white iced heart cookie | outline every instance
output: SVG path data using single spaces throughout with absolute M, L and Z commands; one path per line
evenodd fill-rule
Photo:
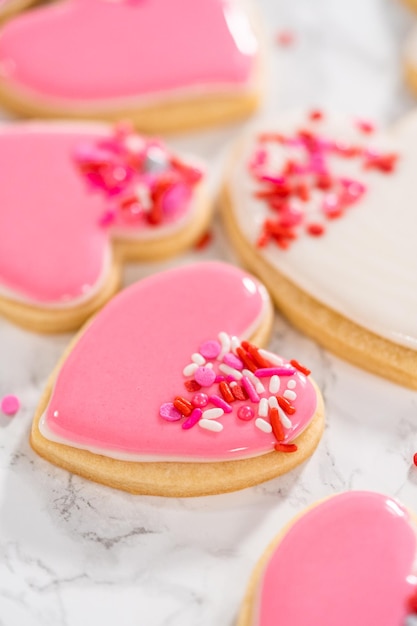
M 245 263 L 266 283 L 280 308 L 295 325 L 343 358 L 406 386 L 417 388 L 417 247 L 415 243 L 415 208 L 417 204 L 417 189 L 414 182 L 417 163 L 417 116 L 411 116 L 389 134 L 376 133 L 371 124 L 328 116 L 317 111 L 310 114 L 287 114 L 262 129 L 248 135 L 240 145 L 225 187 L 224 217 L 230 237 Z

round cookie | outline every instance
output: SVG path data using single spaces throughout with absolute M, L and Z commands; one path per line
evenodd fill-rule
M 309 626 L 316 623 L 322 626 L 349 626 L 354 623 L 360 626 L 375 624 L 382 626 L 413 626 L 417 619 L 415 569 L 416 535 L 414 520 L 403 506 L 391 498 L 377 493 L 353 491 L 334 496 L 312 507 L 291 522 L 268 548 L 259 562 L 251 579 L 242 607 L 237 626 L 271 626 L 278 623 L 284 626 Z
M 238 0 L 165 0 L 109 2 L 105 0 L 66 0 L 44 6 L 15 18 L 2 28 L 0 40 L 0 101 L 6 107 L 24 116 L 117 120 L 123 118 L 130 118 L 138 128 L 149 133 L 197 128 L 240 118 L 252 112 L 258 105 L 260 90 L 260 77 L 257 39 L 248 16 Z
M 414 241 L 415 205 L 417 201 L 417 189 L 415 185 L 417 116 L 411 116 L 388 134 L 377 133 L 369 122 L 339 118 L 314 111 L 308 115 L 300 113 L 288 114 L 247 135 L 238 146 L 224 188 L 224 219 L 230 239 L 245 264 L 265 282 L 278 306 L 296 326 L 344 359 L 405 386 L 417 388 L 417 269 L 417 248 Z
M 311 455 L 319 442 L 324 426 L 324 412 L 320 393 L 305 368 L 296 361 L 288 361 L 255 347 L 266 342 L 272 323 L 272 308 L 264 287 L 242 270 L 222 263 L 210 262 L 179 268 L 147 278 L 120 293 L 91 321 L 70 348 L 48 384 L 33 423 L 31 444 L 40 455 L 61 467 L 95 481 L 134 493 L 167 496 L 196 496 L 237 490 L 262 482 L 289 471 Z
M 194 243 L 207 228 L 211 215 L 211 206 L 206 196 L 204 171 L 195 159 L 185 159 L 173 153 L 160 141 L 135 135 L 125 126 L 113 128 L 103 125 L 80 123 L 25 123 L 4 126 L 0 128 L 0 313 L 17 323 L 36 331 L 58 332 L 76 329 L 118 289 L 123 260 L 152 260 L 176 254 Z

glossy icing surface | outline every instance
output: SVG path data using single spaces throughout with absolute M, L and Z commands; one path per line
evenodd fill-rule
M 105 0 L 67 0 L 17 17 L 3 28 L 0 43 L 0 63 L 4 78 L 14 84 L 44 96 L 73 101 L 113 99 L 156 94 L 190 88 L 236 86 L 243 86 L 250 81 L 257 44 L 246 16 L 233 0 L 140 0 L 112 2 Z
M 117 458 L 136 460 L 223 460 L 257 455 L 274 450 L 276 438 L 231 415 L 225 415 L 222 420 L 224 427 L 221 433 L 211 432 L 197 426 L 185 430 L 160 418 L 160 405 L 184 391 L 183 367 L 201 343 L 215 337 L 222 330 L 232 335 L 248 338 L 262 322 L 267 300 L 266 292 L 257 282 L 240 269 L 220 263 L 213 262 L 188 266 L 150 277 L 122 292 L 103 309 L 73 349 L 60 371 L 40 428 L 44 436 Z M 317 402 L 315 390 L 309 380 L 301 375 L 298 379 L 300 392 L 296 401 L 298 419 L 294 422 L 293 437 L 306 427 L 314 414 Z
M 380 626 L 403 626 L 407 611 L 407 601 L 414 589 L 411 583 L 416 549 L 416 536 L 407 511 L 392 498 L 369 492 L 348 492 L 331 498 L 311 509 L 294 523 L 279 544 L 266 567 L 261 584 L 259 599 L 258 614 L 253 620 L 253 626 L 274 626 L 278 623 L 287 626 L 309 626 L 316 624 L 322 626 L 369 626 L 373 624 Z
M 106 209 L 106 198 L 87 186 L 74 161 L 73 155 L 80 144 L 110 135 L 110 127 L 77 124 L 55 125 L 30 123 L 3 127 L 0 131 L 0 293 L 30 303 L 64 306 L 91 295 L 105 277 L 111 252 L 109 242 L 110 232 L 100 224 L 100 217 Z M 144 235 L 144 238 L 161 236 L 158 228 L 145 228 L 142 223 L 124 224 L 122 235 L 127 237 Z M 193 205 L 190 200 L 176 216 L 179 222 Z
M 286 251 L 272 244 L 260 250 L 264 258 L 303 290 L 321 302 L 367 329 L 400 344 L 417 349 L 417 249 L 414 236 L 415 208 L 417 201 L 417 188 L 415 184 L 417 121 L 417 116 L 411 116 L 395 131 L 388 135 L 365 135 L 355 128 L 350 120 L 326 117 L 320 122 L 307 122 L 304 114 L 288 114 L 262 130 L 291 134 L 302 128 L 309 128 L 323 137 L 350 145 L 362 145 L 398 155 L 398 162 L 394 172 L 388 174 L 360 167 L 355 159 L 331 159 L 332 171 L 337 171 L 338 175 L 358 180 L 366 186 L 366 193 L 340 218 L 331 221 L 321 237 L 300 236 Z M 255 137 L 247 138 L 243 152 L 231 178 L 231 188 L 235 214 L 244 237 L 255 245 L 268 211 L 265 201 L 253 197 L 257 184 L 248 173 L 248 164 L 255 148 Z M 291 156 L 288 151 L 277 148 L 274 157 L 278 163 Z M 306 204 L 311 204 L 318 199 L 314 197 Z

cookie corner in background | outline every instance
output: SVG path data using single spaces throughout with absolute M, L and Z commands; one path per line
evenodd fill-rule
M 154 0 L 150 2 L 104 2 L 100 0 L 70 0 L 42 6 L 14 18 L 0 29 L 0 103 L 20 115 L 53 118 L 99 119 L 108 121 L 129 118 L 139 130 L 149 133 L 158 133 L 204 127 L 239 119 L 253 112 L 259 104 L 262 88 L 262 63 L 257 34 L 256 17 L 251 17 L 240 0 Z
M 317 110 L 309 113 L 289 112 L 245 135 L 238 144 L 226 174 L 222 197 L 224 222 L 231 242 L 246 266 L 264 281 L 279 308 L 296 327 L 339 356 L 363 368 L 407 387 L 417 389 L 417 250 L 414 239 L 417 190 L 415 186 L 417 115 L 410 115 L 390 131 L 382 133 L 368 120 L 345 118 Z
M 273 310 L 265 288 L 250 275 L 236 267 L 218 262 L 206 262 L 183 267 L 151 276 L 126 289 L 115 297 L 78 336 L 51 377 L 33 422 L 31 444 L 40 455 L 64 469 L 100 483 L 136 494 L 183 497 L 215 494 L 243 489 L 286 473 L 307 459 L 319 443 L 324 427 L 324 411 L 321 395 L 306 366 L 291 357 L 289 361 L 261 348 L 266 344 L 272 326 Z

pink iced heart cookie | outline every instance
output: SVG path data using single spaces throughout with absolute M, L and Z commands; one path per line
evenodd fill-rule
M 135 493 L 180 496 L 200 495 L 235 490 L 261 482 L 285 472 L 302 462 L 315 449 L 323 430 L 323 409 L 320 394 L 305 367 L 293 360 L 289 362 L 257 347 L 253 342 L 264 343 L 269 333 L 272 317 L 270 301 L 264 288 L 248 274 L 232 266 L 213 262 L 180 268 L 153 276 L 123 291 L 104 308 L 74 344 L 49 384 L 34 421 L 31 442 L 36 451 L 56 464 L 94 480 Z
M 368 121 L 339 118 L 317 111 L 306 114 L 288 114 L 246 137 L 225 186 L 224 216 L 230 237 L 247 266 L 264 280 L 278 305 L 294 324 L 340 356 L 362 367 L 406 386 L 417 388 L 417 249 L 414 232 L 417 191 L 414 182 L 416 163 L 417 116 L 411 116 L 389 133 L 381 134 Z
M 122 261 L 126 259 L 151 260 L 177 253 L 196 241 L 207 227 L 211 212 L 205 194 L 203 169 L 193 160 L 185 160 L 173 153 L 161 141 L 141 138 L 123 125 L 113 129 L 104 125 L 28 123 L 1 127 L 0 133 L 0 312 L 17 322 L 34 330 L 54 332 L 77 328 L 114 293 L 118 286 Z
M 0 41 L 0 90 L 2 102 L 19 113 L 49 117 L 116 119 L 129 116 L 142 131 L 156 132 L 200 126 L 224 121 L 244 115 L 255 108 L 258 100 L 257 41 L 248 17 L 237 0 L 122 0 L 114 3 L 104 0 L 67 0 L 29 12 L 12 20 L 2 29 Z
M 380 626 L 414 626 L 417 622 L 415 561 L 416 547 L 416 533 L 413 519 L 404 507 L 389 497 L 370 492 L 348 492 L 330 498 L 308 510 L 286 528 L 264 554 L 253 574 L 237 626 L 309 626 L 313 625 L 328 626 L 369 626 L 373 624 Z

